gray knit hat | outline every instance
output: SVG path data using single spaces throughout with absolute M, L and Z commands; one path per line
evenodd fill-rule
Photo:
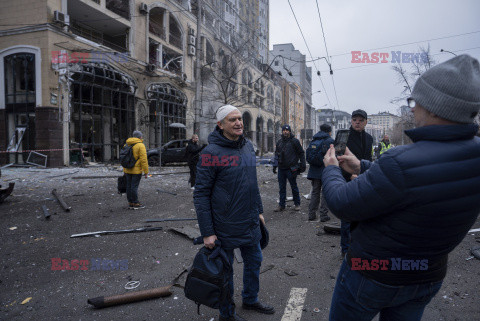
M 416 102 L 427 110 L 442 118 L 452 121 L 462 123 L 472 123 L 480 108 L 480 71 L 479 62 L 468 55 L 461 55 L 435 66 L 424 73 L 417 81 L 412 92 L 411 96 Z
M 133 133 L 133 137 L 140 138 L 144 137 L 143 136 L 142 132 L 137 130 L 136 129 Z

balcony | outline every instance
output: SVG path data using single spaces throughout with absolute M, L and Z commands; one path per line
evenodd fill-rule
M 84 2 L 80 1 L 68 0 L 68 14 L 70 17 L 70 22 L 69 31 L 81 37 L 120 52 L 128 52 L 128 35 L 130 28 L 129 22 L 123 19 L 115 19 L 112 14 L 106 10 L 99 10 L 99 6 L 95 4 L 97 1 Z
M 130 13 L 129 0 L 106 0 L 106 8 L 111 11 L 128 20 L 130 20 Z
M 156 20 L 151 19 L 149 23 L 149 31 L 154 35 L 166 41 L 166 31 L 164 27 L 162 22 L 154 21 Z

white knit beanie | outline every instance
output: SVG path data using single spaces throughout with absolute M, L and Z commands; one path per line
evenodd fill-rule
M 224 105 L 217 110 L 216 115 L 217 122 L 221 122 L 225 117 L 233 111 L 240 111 L 235 106 L 229 105 Z
M 461 55 L 435 66 L 425 72 L 417 81 L 412 92 L 411 96 L 416 102 L 427 110 L 442 118 L 459 123 L 472 123 L 480 110 L 480 69 L 479 62 L 468 55 Z

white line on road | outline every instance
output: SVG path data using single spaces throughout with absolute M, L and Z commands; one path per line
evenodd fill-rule
M 290 293 L 290 297 L 286 307 L 281 321 L 299 321 L 301 318 L 303 307 L 304 302 L 306 297 L 307 288 L 292 288 Z

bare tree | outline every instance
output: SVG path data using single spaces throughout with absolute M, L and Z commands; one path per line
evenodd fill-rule
M 405 101 L 411 94 L 415 83 L 420 76 L 426 71 L 435 65 L 436 62 L 434 61 L 430 52 L 430 44 L 426 47 L 419 47 L 419 54 L 414 56 L 410 63 L 406 64 L 398 63 L 392 67 L 397 76 L 397 83 L 403 86 L 403 88 L 399 96 L 392 99 L 391 103 L 397 104 Z M 414 127 L 414 121 L 413 114 L 405 109 L 405 105 L 400 108 L 400 121 L 398 122 L 393 130 L 391 140 L 394 145 L 399 145 L 411 143 L 411 141 L 403 132 L 403 131 Z

